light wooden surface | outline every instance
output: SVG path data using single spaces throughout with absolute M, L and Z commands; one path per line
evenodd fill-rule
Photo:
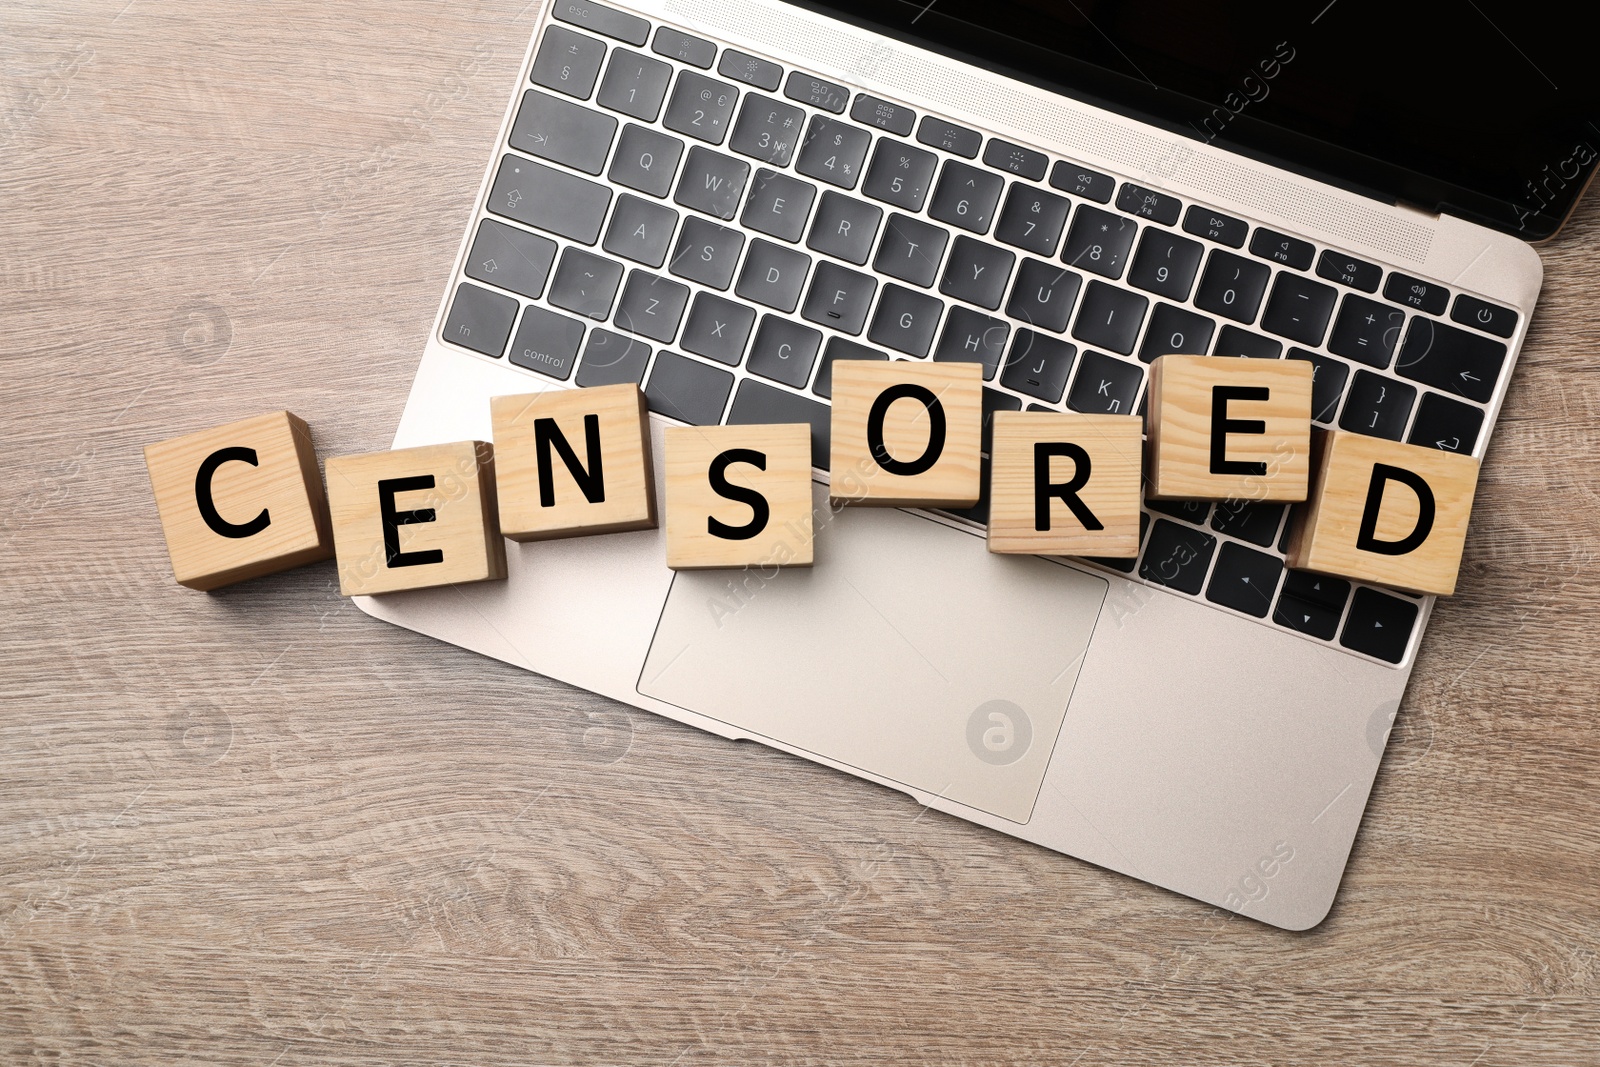
M 1596 1064 L 1600 1027 L 1600 558 L 1600 202 L 1545 251 L 1547 289 L 1485 468 L 1458 595 L 1438 607 L 1333 913 L 1313 932 L 1289 935 L 940 815 L 899 795 L 754 746 L 732 744 L 373 621 L 339 596 L 332 562 L 201 595 L 173 584 L 140 453 L 147 442 L 284 407 L 308 419 L 324 456 L 387 448 L 537 9 L 508 4 L 65 2 L 0 4 L 0 336 L 4 349 L 0 547 L 0 1062 L 68 1064 L 992 1063 Z

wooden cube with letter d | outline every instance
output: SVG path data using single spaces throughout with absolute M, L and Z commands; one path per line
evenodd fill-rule
M 810 429 L 808 424 L 754 424 L 696 427 L 670 427 L 665 432 L 665 518 L 668 567 L 675 570 L 752 566 L 766 567 L 809 566 L 814 561 Z
M 977 503 L 981 490 L 982 368 L 980 364 L 959 362 L 938 363 L 898 360 L 887 362 L 844 360 L 833 363 L 830 445 L 830 492 L 834 503 L 967 508 Z
M 1126 558 L 1138 555 L 1143 422 L 1137 416 L 1042 412 L 999 411 L 994 416 L 991 461 L 990 504 L 987 539 L 990 552 L 1092 556 Z

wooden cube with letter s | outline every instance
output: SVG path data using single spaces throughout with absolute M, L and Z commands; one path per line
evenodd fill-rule
M 805 423 L 671 427 L 664 431 L 667 567 L 677 570 L 735 567 L 808 567 L 813 563 L 813 531 L 810 427 Z

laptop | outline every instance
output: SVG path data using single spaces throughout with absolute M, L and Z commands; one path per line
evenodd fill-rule
M 1330 911 L 1434 600 L 1284 568 L 1288 509 L 1258 502 L 1146 502 L 1136 559 L 994 556 L 984 549 L 985 501 L 963 512 L 829 506 L 827 468 L 831 367 L 844 358 L 979 361 L 985 409 L 1142 413 L 1151 359 L 1172 352 L 1308 361 L 1314 368 L 1314 423 L 1483 457 L 1539 292 L 1543 270 L 1531 243 L 1556 231 L 1593 171 L 1589 104 L 1555 82 L 1585 68 L 1562 29 L 1516 18 L 1514 43 L 1481 10 L 1340 0 L 1318 5 L 879 0 L 850 5 L 764 0 L 547 0 L 528 44 L 393 445 L 491 439 L 490 397 L 634 381 L 648 397 L 657 457 L 666 426 L 807 422 L 814 447 L 815 567 L 671 572 L 660 529 L 508 546 L 508 581 L 357 599 L 373 616 L 731 739 L 757 741 L 909 795 L 919 804 L 1281 928 L 1309 929 Z

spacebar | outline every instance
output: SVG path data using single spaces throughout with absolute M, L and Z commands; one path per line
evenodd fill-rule
M 831 411 L 828 406 L 747 378 L 739 387 L 728 420 L 728 424 L 762 424 L 809 423 L 811 429 L 812 465 L 826 470 L 829 464 L 829 431 Z

